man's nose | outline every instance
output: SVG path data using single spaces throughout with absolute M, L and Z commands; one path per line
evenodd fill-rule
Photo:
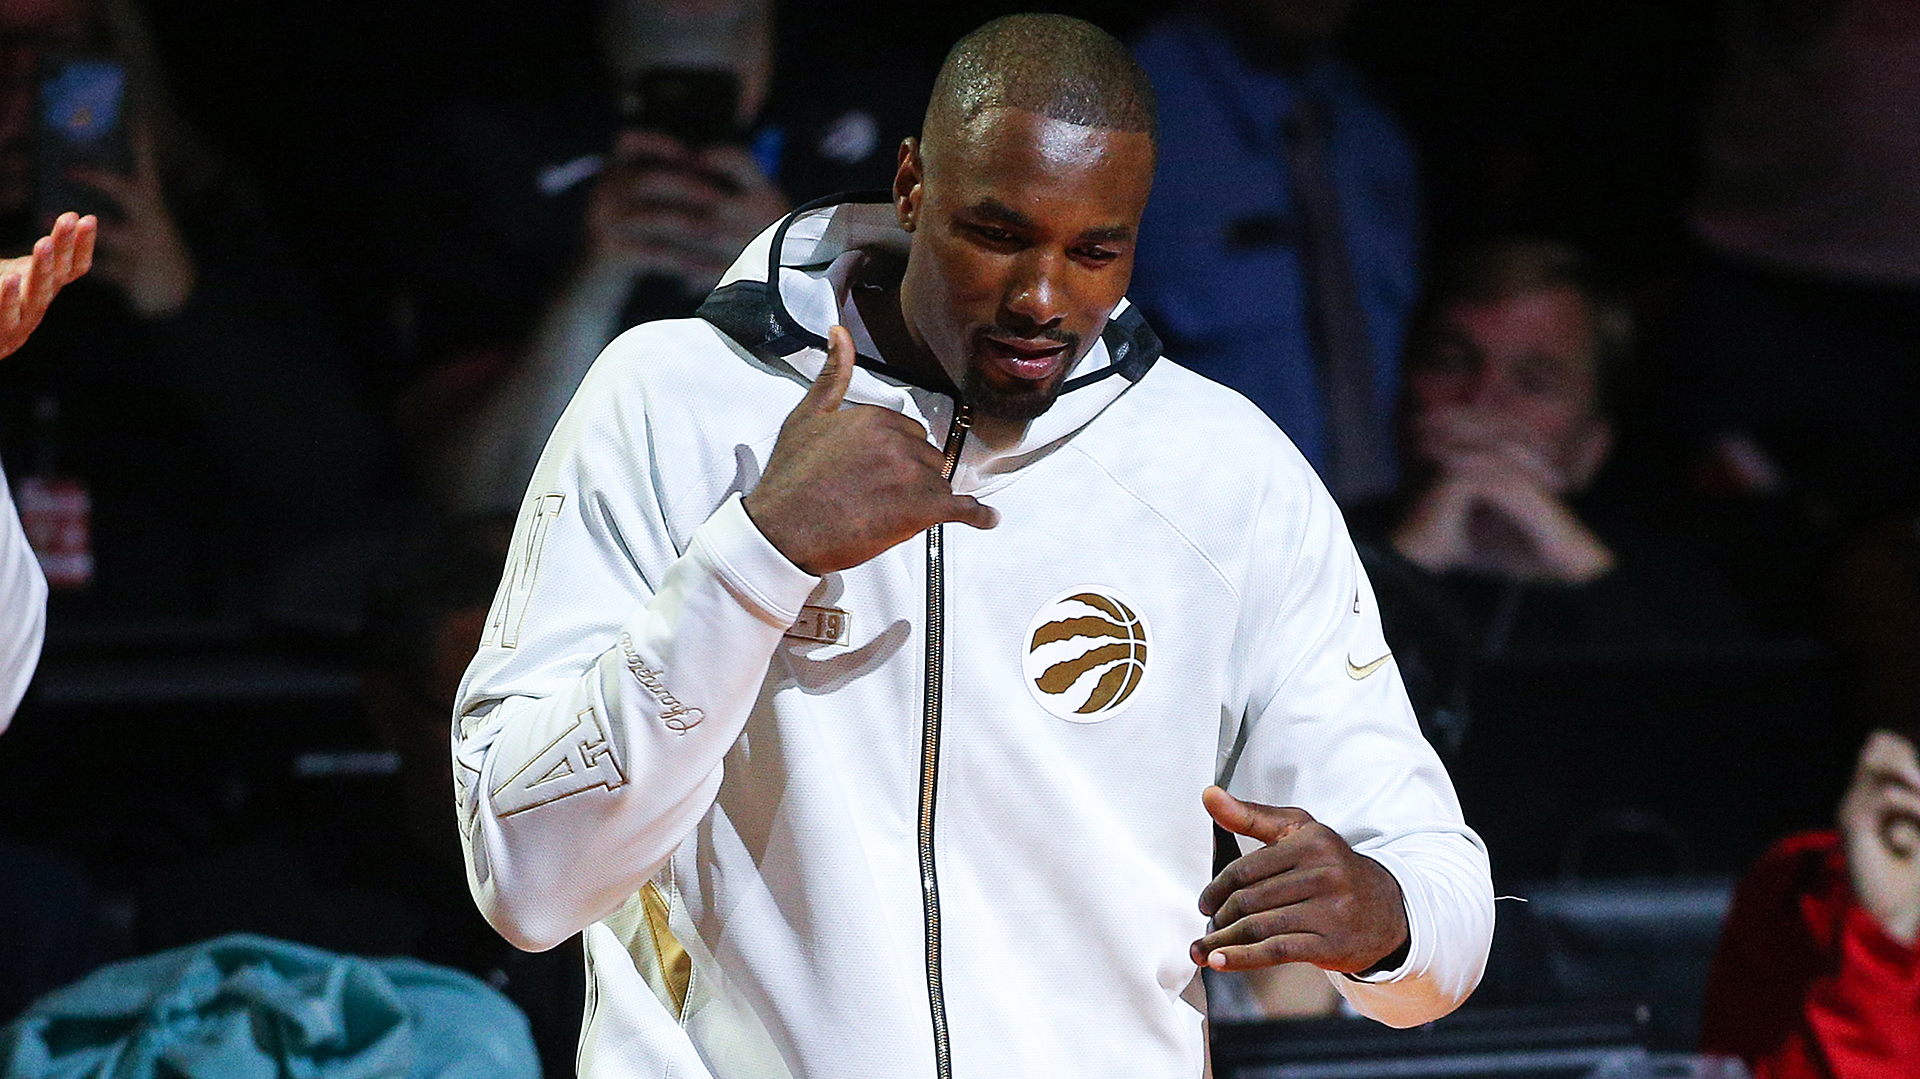
M 1005 308 L 1026 326 L 1045 329 L 1063 321 L 1065 310 L 1060 259 L 1050 253 L 1031 251 L 1019 260 L 1005 299 Z

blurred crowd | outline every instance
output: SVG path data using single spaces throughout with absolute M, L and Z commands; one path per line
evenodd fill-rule
M 1177 361 L 1245 393 L 1290 435 L 1341 502 L 1416 707 L 1505 883 L 1753 875 L 1739 891 L 1704 1010 L 1680 1026 L 1766 1075 L 1862 1075 L 1919 1053 L 1920 764 L 1920 4 L 1907 0 L 1704 0 L 1591 5 L 1474 0 L 1140 0 L 1059 5 L 1131 40 L 1159 95 L 1160 159 L 1130 292 Z M 747 241 L 790 209 L 835 192 L 887 187 L 947 43 L 1013 4 L 978 1 L 585 0 L 534 6 L 484 0 L 255 5 L 243 0 L 0 0 L 0 256 L 21 254 L 63 209 L 98 215 L 96 261 L 0 372 L 0 463 L 52 590 L 41 671 L 0 751 L 0 1021 L 101 963 L 246 930 L 349 953 L 415 956 L 481 977 L 522 1007 L 549 1072 L 566 1071 L 581 1004 L 577 951 L 525 956 L 492 935 L 467 900 L 449 802 L 446 715 L 498 580 L 509 525 L 549 432 L 599 349 L 629 325 L 693 313 Z M 1279 979 L 1216 989 L 1249 1016 L 1323 1011 L 1332 1000 Z M 1728 988 L 1766 986 L 1767 1012 Z

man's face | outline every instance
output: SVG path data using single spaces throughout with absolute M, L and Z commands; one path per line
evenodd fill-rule
M 1154 151 L 1148 134 L 1073 125 L 1019 109 L 987 109 L 963 130 L 943 134 L 931 145 L 904 150 L 895 188 L 896 208 L 914 236 L 900 295 L 906 327 L 918 347 L 935 358 L 979 416 L 1016 421 L 1031 419 L 1050 407 L 1069 368 L 1095 343 L 1129 283 L 1138 224 L 1151 184 Z
M 1608 448 L 1608 426 L 1597 415 L 1597 339 L 1593 311 L 1575 288 L 1555 287 L 1484 301 L 1460 301 L 1442 308 L 1430 337 L 1418 346 L 1407 371 L 1411 449 L 1421 464 L 1443 467 L 1463 454 L 1498 450 L 1525 454 L 1555 472 L 1562 490 L 1579 489 L 1596 469 Z

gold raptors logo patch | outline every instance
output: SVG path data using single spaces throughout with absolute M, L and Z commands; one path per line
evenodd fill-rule
M 1035 614 L 1024 640 L 1023 670 L 1030 690 L 1043 708 L 1057 718 L 1088 724 L 1110 718 L 1122 709 L 1144 679 L 1150 642 L 1147 625 L 1132 606 L 1109 588 L 1070 590 L 1046 604 Z

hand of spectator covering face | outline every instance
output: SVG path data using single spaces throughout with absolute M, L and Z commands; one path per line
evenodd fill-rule
M 1614 567 L 1614 554 L 1545 481 L 1542 467 L 1532 459 L 1496 448 L 1451 458 L 1427 487 L 1420 491 L 1392 536 L 1393 547 L 1404 557 L 1432 573 L 1463 568 L 1497 572 L 1520 579 L 1550 580 L 1578 585 L 1600 578 Z
M 1555 461 L 1544 439 L 1513 417 L 1491 409 L 1474 406 L 1435 407 L 1415 418 L 1413 434 L 1419 457 L 1444 474 L 1476 459 L 1492 455 L 1507 460 L 1513 467 L 1526 473 L 1539 488 L 1556 495 L 1567 492 L 1569 481 Z
M 1354 851 L 1341 836 L 1300 809 L 1243 802 L 1216 785 L 1203 792 L 1203 803 L 1213 819 L 1228 831 L 1260 840 L 1264 846 L 1231 862 L 1200 894 L 1199 910 L 1212 919 L 1212 931 L 1191 945 L 1193 962 L 1219 970 L 1241 970 L 1304 961 L 1328 970 L 1351 973 L 1369 970 L 1401 949 L 1410 937 L 1403 896 L 1398 882 L 1381 864 Z
M 747 243 L 789 209 L 785 198 L 743 147 L 725 144 L 693 149 L 659 132 L 630 129 L 621 133 L 590 195 L 586 226 L 587 272 L 612 267 L 634 276 L 653 272 L 681 280 L 691 292 L 703 293 L 713 287 Z
M 61 288 L 85 274 L 92 266 L 98 223 L 93 215 L 82 217 L 70 212 L 57 218 L 49 234 L 36 242 L 30 255 L 0 260 L 0 358 L 11 354 L 24 344 Z
M 133 130 L 135 169 L 130 177 L 95 168 L 74 168 L 72 178 L 108 196 L 121 210 L 120 220 L 100 223 L 98 246 L 99 275 L 117 286 L 126 296 L 133 311 L 142 318 L 157 319 L 177 313 L 191 297 L 196 285 L 196 265 L 169 207 L 163 190 L 150 130 L 140 125 Z
M 1899 734 L 1877 729 L 1868 737 L 1858 757 L 1852 783 L 1839 808 L 1838 820 L 1846 851 L 1848 871 L 1856 898 L 1894 939 L 1911 945 L 1920 933 L 1920 765 L 1913 744 Z
M 855 350 L 847 329 L 837 326 L 829 331 L 829 357 L 820 375 L 785 420 L 759 485 L 744 497 L 745 510 L 765 537 L 792 563 L 810 574 L 821 575 L 859 565 L 935 524 L 954 521 L 980 528 L 992 528 L 998 513 L 970 496 L 955 495 L 943 474 L 944 454 L 929 442 L 927 430 L 916 421 L 890 409 L 862 404 L 841 407 L 855 367 Z

